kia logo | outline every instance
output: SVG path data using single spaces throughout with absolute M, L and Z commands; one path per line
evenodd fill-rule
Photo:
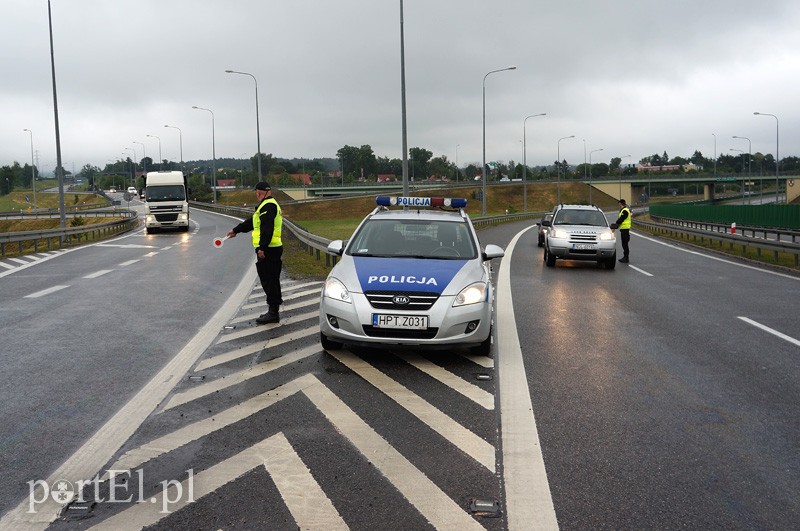
M 409 304 L 410 300 L 411 299 L 407 296 L 401 295 L 395 295 L 392 300 L 394 304 L 401 305 L 405 305 Z

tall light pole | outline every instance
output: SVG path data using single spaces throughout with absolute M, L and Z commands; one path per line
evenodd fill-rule
M 486 84 L 486 78 L 491 74 L 504 71 L 515 70 L 517 66 L 510 66 L 505 68 L 491 71 L 486 74 L 483 79 L 483 139 L 482 182 L 482 216 L 486 216 L 486 183 L 487 179 L 486 168 L 486 125 L 485 96 L 486 92 L 485 88 Z
M 133 148 L 126 147 L 125 150 L 129 150 L 133 152 L 133 157 L 132 161 L 133 163 L 133 167 L 131 173 L 131 185 L 135 186 L 135 168 L 136 162 L 135 160 L 136 156 L 135 149 Z
M 56 172 L 58 181 L 59 197 L 59 206 L 60 228 L 66 228 L 66 217 L 64 195 L 64 174 L 62 164 L 60 137 L 60 131 L 58 110 L 54 56 L 54 49 L 52 25 L 51 6 L 50 0 L 48 0 L 48 14 L 51 66 L 54 109 L 54 118 L 57 162 L 56 163 Z
M 400 49 L 401 83 L 401 126 L 402 172 L 403 196 L 409 196 L 409 190 L 408 145 L 407 138 L 407 122 L 406 99 L 405 63 L 404 44 L 404 19 L 403 0 L 400 0 Z
M 527 171 L 526 146 L 526 123 L 529 118 L 537 117 L 542 116 L 546 116 L 546 113 L 537 113 L 539 114 L 530 115 L 526 117 L 523 121 L 523 183 L 524 207 L 524 212 L 527 212 L 527 179 L 526 175 Z
M 560 170 L 561 166 L 560 147 L 560 142 L 566 139 L 575 138 L 575 135 L 571 135 L 569 136 L 560 138 L 557 143 L 557 162 L 556 160 L 557 166 L 557 204 L 561 204 L 560 197 Z
M 740 139 L 747 140 L 748 142 L 748 178 L 747 176 L 748 182 L 751 178 L 751 168 L 752 152 L 752 148 L 751 139 L 747 137 L 733 135 L 732 138 L 736 139 Z M 748 201 L 749 203 L 749 196 Z
M 184 171 L 184 167 L 182 149 L 182 133 L 181 129 L 175 126 L 168 125 L 164 125 L 165 128 L 173 128 L 178 130 L 179 132 L 179 143 L 180 153 L 181 171 Z
M 776 119 L 776 154 L 775 158 L 776 172 L 776 198 L 775 202 L 778 203 L 779 199 L 779 158 L 779 121 L 777 116 L 773 114 L 754 112 L 754 115 L 759 115 L 770 116 Z M 787 201 L 788 199 L 788 193 L 787 195 Z
M 163 162 L 161 147 L 161 141 L 160 137 L 153 135 L 148 134 L 145 136 L 155 138 L 158 140 L 159 152 L 159 171 L 163 170 L 162 169 L 162 160 Z
M 592 187 L 591 183 L 592 175 L 592 154 L 595 152 L 603 151 L 603 148 L 598 148 L 600 149 L 593 150 L 589 152 L 589 167 L 588 171 L 589 173 L 589 204 L 592 205 Z
M 31 157 L 31 171 L 32 179 L 33 201 L 33 208 L 36 209 L 36 198 L 35 175 L 34 156 L 33 137 L 31 129 L 24 129 L 22 130 L 30 133 Z
M 258 181 L 262 181 L 261 155 L 260 144 L 260 130 L 259 115 L 258 92 L 257 80 L 253 74 L 245 72 L 230 70 L 225 70 L 226 73 L 250 76 L 253 80 L 255 84 L 255 95 L 256 117 L 257 141 L 257 161 Z
M 215 154 L 215 120 L 213 111 L 209 109 L 196 106 L 192 106 L 193 109 L 202 110 L 206 111 L 210 113 L 212 118 L 212 178 L 213 200 L 214 204 L 217 204 L 216 177 Z
M 714 139 L 714 176 L 716 179 L 717 171 L 717 152 L 716 137 L 715 133 L 711 133 Z
M 143 173 L 146 178 L 147 171 L 146 162 L 146 152 L 144 143 L 133 141 L 132 142 L 132 143 L 141 145 L 142 147 L 143 159 L 142 158 L 143 169 Z

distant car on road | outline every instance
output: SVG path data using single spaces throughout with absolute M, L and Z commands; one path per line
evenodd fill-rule
M 554 209 L 552 221 L 542 221 L 542 225 L 548 229 L 545 239 L 544 261 L 548 267 L 554 267 L 557 259 L 594 261 L 608 269 L 614 269 L 616 262 L 616 237 L 612 229 L 616 229 L 616 225 L 610 225 L 601 209 L 593 205 L 567 205 L 561 204 Z
M 110 189 L 109 187 L 108 193 L 116 193 L 117 191 L 115 187 L 111 187 Z
M 138 197 L 138 192 L 135 187 L 131 187 L 133 186 L 129 187 L 128 186 L 127 192 L 130 194 L 132 198 Z

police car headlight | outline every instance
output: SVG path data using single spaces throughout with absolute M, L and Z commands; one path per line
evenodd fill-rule
M 351 297 L 347 289 L 342 282 L 337 279 L 332 277 L 332 278 L 327 279 L 324 288 L 324 296 L 336 300 L 348 303 L 351 303 Z
M 615 237 L 614 233 L 609 231 L 610 232 L 604 232 L 600 234 L 600 240 L 611 240 L 615 239 Z
M 461 291 L 455 298 L 453 305 L 455 307 L 484 302 L 487 296 L 487 285 L 481 281 L 468 286 Z

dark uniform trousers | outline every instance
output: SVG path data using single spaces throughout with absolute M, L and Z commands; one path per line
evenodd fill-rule
M 282 267 L 282 258 L 283 246 L 269 247 L 264 253 L 265 257 L 263 260 L 257 258 L 256 268 L 260 281 L 265 293 L 267 303 L 269 307 L 278 306 L 283 303 L 280 282 L 280 275 Z

